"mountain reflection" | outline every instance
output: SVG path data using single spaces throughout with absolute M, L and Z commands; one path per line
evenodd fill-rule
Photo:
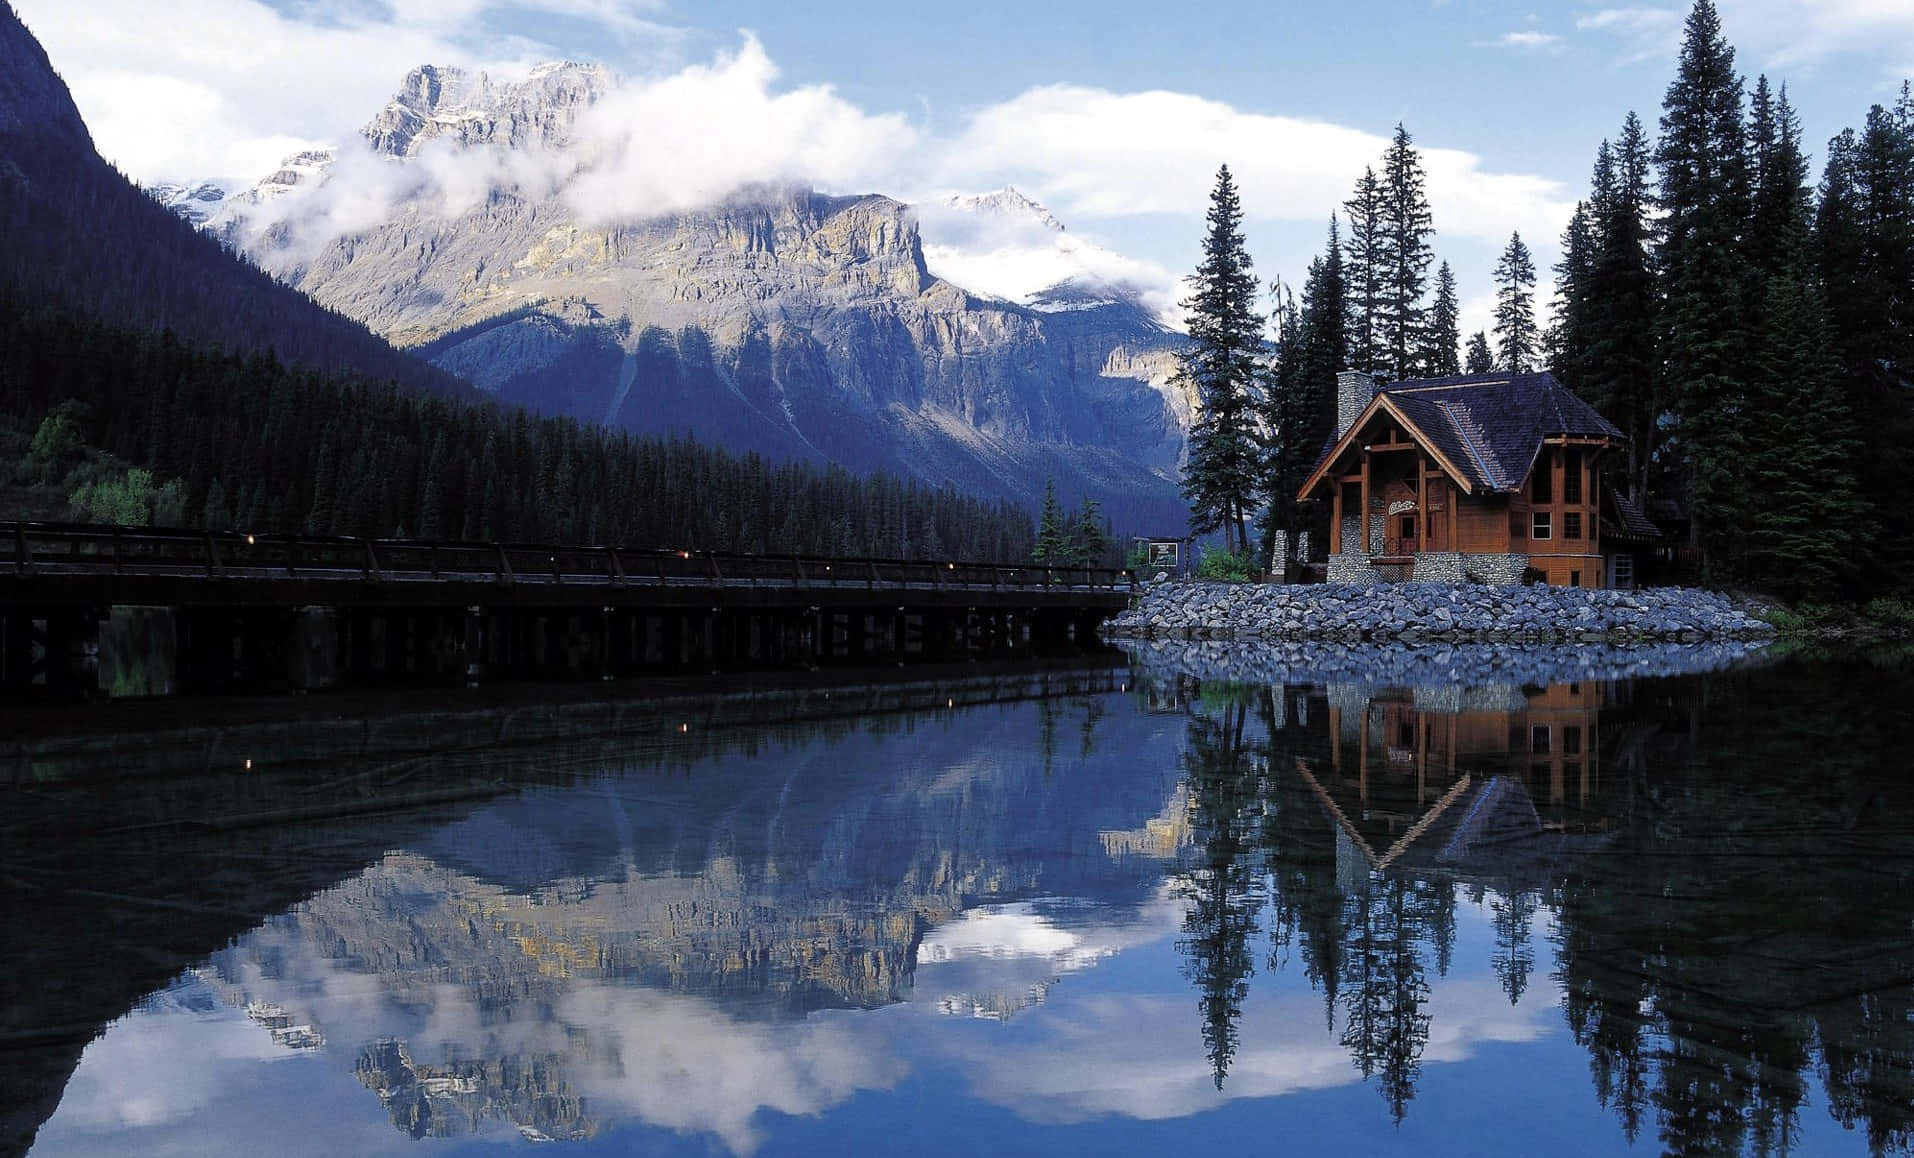
M 750 1155 L 796 1121 L 898 1098 L 934 1117 L 981 1105 L 1051 1129 L 1175 1120 L 1196 1131 L 1203 1111 L 1368 1083 L 1384 1130 L 1429 1111 L 1435 1066 L 1482 1066 L 1490 1049 L 1560 1049 L 1589 1071 L 1548 1112 L 1578 1103 L 1628 1142 L 1673 1153 L 1814 1153 L 1830 1119 L 1878 1154 L 1914 1144 L 1914 787 L 1904 774 L 1914 682 L 1904 667 L 1714 653 L 1720 671 L 1655 678 L 1626 650 L 1486 655 L 1153 645 L 1123 672 L 858 693 L 693 709 L 607 710 L 383 725 L 396 734 L 513 732 L 535 749 L 474 748 L 421 765 L 352 731 L 336 752 L 313 734 L 270 732 L 314 771 L 277 781 L 272 799 L 360 792 L 370 818 L 266 824 L 144 824 L 81 846 L 23 813 L 8 830 L 14 874 L 91 873 L 96 887 L 11 908 L 9 929 L 68 928 L 69 985 L 25 985 L 52 961 L 6 973 L 10 1033 L 69 1022 L 115 999 L 100 979 L 198 944 L 186 967 L 92 1043 L 39 1141 L 46 1153 L 208 1147 L 208 1120 L 226 1114 L 222 1148 L 246 1148 L 240 1123 L 310 1115 L 349 1124 L 280 1131 L 276 1148 L 379 1153 L 425 1138 L 554 1140 L 623 1148 L 641 1127 Z M 120 922 L 142 876 L 167 883 L 167 925 Z M 259 780 L 189 782 L 255 811 Z M 181 1047 L 210 1060 L 178 1076 L 150 1060 Z M 235 864 L 278 886 L 236 901 Z M 209 798 L 189 795 L 165 808 L 203 818 Z
M 1141 692 L 1155 710 L 1186 715 L 1185 763 L 1197 851 L 1177 872 L 1191 900 L 1181 943 L 1216 1084 L 1221 1090 L 1240 1044 L 1237 1019 L 1256 969 L 1250 945 L 1267 938 L 1274 973 L 1293 951 L 1356 1070 L 1375 1085 L 1399 1122 L 1413 1099 L 1431 1027 L 1429 977 L 1449 972 L 1459 894 L 1487 913 L 1494 937 L 1490 964 L 1510 1004 L 1524 1004 L 1538 970 L 1558 981 L 1568 1030 L 1588 1054 L 1595 1097 L 1613 1112 L 1630 1141 L 1651 1128 L 1667 1153 L 1795 1153 L 1801 1105 L 1816 1079 L 1834 1120 L 1864 1134 L 1871 1153 L 1907 1152 L 1914 1137 L 1914 898 L 1914 791 L 1902 763 L 1914 724 L 1898 706 L 1914 701 L 1905 665 L 1854 666 L 1837 678 L 1760 665 L 1683 680 L 1401 686 L 1364 680 L 1359 656 L 1288 654 L 1235 644 L 1236 657 L 1196 644 L 1184 656 L 1161 644 L 1146 656 Z

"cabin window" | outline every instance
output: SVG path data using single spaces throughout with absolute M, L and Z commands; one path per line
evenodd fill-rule
M 1582 513 L 1574 511 L 1564 512 L 1563 537 L 1569 540 L 1578 540 L 1582 538 Z
M 1400 522 L 1400 536 L 1404 539 L 1417 539 L 1416 524 L 1416 516 L 1403 516 Z
M 1536 540 L 1550 540 L 1552 536 L 1552 524 L 1551 513 L 1546 511 L 1533 512 L 1532 518 L 1531 537 Z
M 1552 453 L 1546 451 L 1537 458 L 1532 475 L 1532 500 L 1537 503 L 1548 503 L 1552 501 Z
M 1549 726 L 1539 725 L 1531 728 L 1530 743 L 1530 751 L 1535 754 L 1548 754 L 1551 749 L 1551 730 Z
M 1567 450 L 1564 455 L 1564 501 L 1570 503 L 1581 503 L 1583 499 L 1582 455 L 1581 450 Z

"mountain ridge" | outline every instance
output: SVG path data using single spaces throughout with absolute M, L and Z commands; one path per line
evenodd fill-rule
M 567 200 L 565 183 L 593 160 L 582 119 L 613 83 L 599 67 L 557 61 L 516 82 L 427 65 L 413 70 L 360 133 L 366 147 L 291 165 L 216 209 L 208 226 L 272 274 L 503 400 L 641 434 L 684 435 L 738 450 L 903 475 L 1033 504 L 1053 475 L 1067 496 L 1094 495 L 1116 516 L 1156 527 L 1179 525 L 1185 513 L 1176 488 L 1191 401 L 1172 381 L 1180 338 L 1132 294 L 1103 283 L 1060 284 L 1023 302 L 974 292 L 940 277 L 928 259 L 915 208 L 880 194 L 831 195 L 791 182 L 747 186 L 701 207 L 592 219 Z M 337 230 L 329 199 L 375 179 L 396 190 L 380 219 Z M 1061 237 L 1063 224 L 1013 189 L 979 198 L 985 212 L 1032 213 Z M 450 168 L 485 186 L 454 197 L 432 183 Z M 542 176 L 516 184 L 497 175 L 535 167 Z

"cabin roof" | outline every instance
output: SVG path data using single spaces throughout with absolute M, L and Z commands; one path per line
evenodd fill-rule
M 1465 476 L 1472 490 L 1510 492 L 1521 488 L 1546 438 L 1565 436 L 1625 439 L 1623 433 L 1547 372 L 1519 374 L 1498 373 L 1400 381 L 1379 386 L 1377 398 L 1387 400 L 1431 447 Z M 1312 480 L 1340 444 L 1340 439 L 1326 447 L 1311 474 Z
M 1662 538 L 1662 531 L 1633 500 L 1619 491 L 1605 491 L 1604 496 L 1611 504 L 1615 518 L 1612 526 L 1604 525 L 1603 535 L 1633 541 L 1652 542 Z

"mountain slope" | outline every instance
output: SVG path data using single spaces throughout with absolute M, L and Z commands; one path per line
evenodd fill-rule
M 0 0 L 0 286 L 34 307 L 77 312 L 138 329 L 170 329 L 182 337 L 241 352 L 272 351 L 284 360 L 315 369 L 356 372 L 445 393 L 467 393 L 452 376 L 394 349 L 357 322 L 325 309 L 242 261 L 143 192 L 99 157 L 69 93 L 40 46 L 7 3 Z
M 395 99 L 365 127 L 361 148 L 342 151 L 325 174 L 269 196 L 235 197 L 212 225 L 290 284 L 506 400 L 642 434 L 686 434 L 727 447 L 869 471 L 879 469 L 1032 503 L 1053 475 L 1066 493 L 1096 494 L 1122 522 L 1179 525 L 1185 513 L 1176 487 L 1189 403 L 1169 382 L 1180 337 L 1123 294 L 1088 295 L 1052 311 L 971 294 L 929 271 L 914 210 L 884 196 L 833 197 L 795 186 L 751 188 L 707 207 L 636 217 L 588 217 L 568 195 L 566 183 L 589 171 L 596 153 L 581 119 L 613 82 L 595 65 L 551 64 L 513 85 L 438 67 L 414 70 Z M 339 230 L 332 208 L 369 180 L 394 193 L 378 223 Z M 483 176 L 483 195 L 447 192 L 441 177 L 451 170 Z M 548 185 L 507 176 L 537 166 Z

